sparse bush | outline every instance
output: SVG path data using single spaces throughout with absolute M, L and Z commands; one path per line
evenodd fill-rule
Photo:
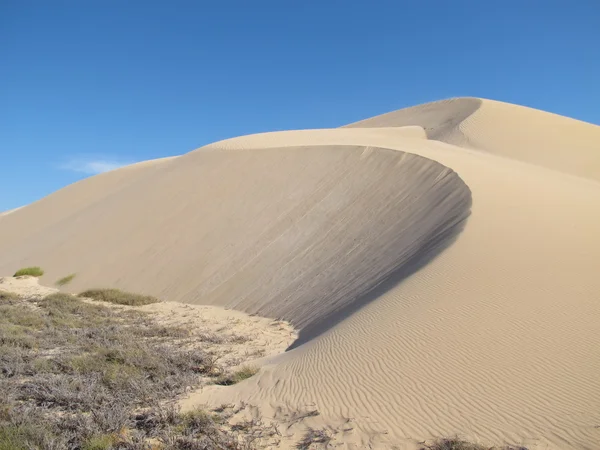
M 240 369 L 232 373 L 227 374 L 223 375 L 216 380 L 215 384 L 226 386 L 236 384 L 254 375 L 259 371 L 256 367 L 245 366 Z
M 64 286 L 68 284 L 75 278 L 76 274 L 74 273 L 69 275 L 68 275 L 56 281 L 55 284 L 57 287 L 61 287 Z
M 123 305 L 136 306 L 140 306 L 160 302 L 157 298 L 150 296 L 139 294 L 131 293 L 117 289 L 90 289 L 79 294 L 79 297 L 89 298 L 94 300 Z
M 118 437 L 113 434 L 106 434 L 102 435 L 97 435 L 92 437 L 85 442 L 82 447 L 82 450 L 109 450 L 113 448 L 114 444 L 118 444 Z
M 114 448 L 147 449 L 144 439 L 158 436 L 155 428 L 139 434 L 120 435 L 122 430 L 136 430 L 136 411 L 173 399 L 187 390 L 199 385 L 201 378 L 218 372 L 214 357 L 192 346 L 189 335 L 183 336 L 181 331 L 153 323 L 146 313 L 125 314 L 108 306 L 91 304 L 71 295 L 57 293 L 40 300 L 18 299 L 0 304 L 0 450 L 33 448 L 47 450 L 79 448 L 94 450 Z M 200 426 L 200 416 L 177 418 L 179 424 L 196 423 L 196 428 Z M 178 429 L 168 428 L 168 434 L 182 437 Z M 201 438 L 191 435 L 190 440 L 194 442 Z M 226 448 L 218 445 L 204 448 Z
M 301 440 L 297 443 L 296 448 L 302 450 L 307 450 L 311 448 L 313 444 L 322 444 L 323 448 L 327 448 L 332 439 L 331 434 L 324 429 L 315 429 L 309 427 L 304 435 Z
M 527 448 L 520 446 L 498 446 L 490 447 L 475 443 L 470 442 L 457 438 L 441 438 L 431 444 L 422 446 L 420 450 L 527 450 Z
M 15 277 L 27 275 L 37 277 L 43 276 L 44 272 L 40 267 L 35 266 L 33 267 L 28 267 L 19 269 L 13 276 Z

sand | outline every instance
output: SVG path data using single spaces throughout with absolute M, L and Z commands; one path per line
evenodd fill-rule
M 207 388 L 188 399 L 187 404 L 244 402 L 254 405 L 258 414 L 285 423 L 298 410 L 313 408 L 319 415 L 295 421 L 281 447 L 309 426 L 328 427 L 337 446 L 349 448 L 414 448 L 419 442 L 439 436 L 459 436 L 487 444 L 515 443 L 534 448 L 600 449 L 600 280 L 598 273 L 600 254 L 600 127 L 524 107 L 479 99 L 455 99 L 402 110 L 337 129 L 291 131 L 253 135 L 217 142 L 174 159 L 118 170 L 84 180 L 0 219 L 0 273 L 11 273 L 25 265 L 41 265 L 46 271 L 43 282 L 51 283 L 68 273 L 78 273 L 70 290 L 99 286 L 116 286 L 190 304 L 215 305 L 289 321 L 301 331 L 291 350 L 266 362 L 260 373 L 236 386 Z
M 13 209 L 1 212 L 0 213 L 0 217 L 11 214 L 12 213 L 17 211 L 23 207 L 18 207 Z
M 26 276 L 10 277 L 0 277 L 0 291 L 14 293 L 22 297 L 40 299 L 52 294 L 58 292 L 58 289 L 40 285 L 37 277 L 24 275 Z

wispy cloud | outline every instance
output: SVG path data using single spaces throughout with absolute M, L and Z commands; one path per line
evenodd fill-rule
M 92 175 L 110 171 L 133 163 L 129 161 L 119 161 L 111 159 L 92 159 L 78 158 L 67 162 L 67 163 L 60 165 L 61 169 Z

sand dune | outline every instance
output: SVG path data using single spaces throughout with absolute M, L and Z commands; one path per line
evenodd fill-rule
M 412 107 L 381 115 L 348 125 L 346 127 L 397 127 L 410 125 L 423 127 L 429 138 L 460 146 L 476 149 L 597 180 L 600 180 L 600 170 L 599 131 L 598 126 L 546 112 L 496 101 L 473 98 L 456 98 Z
M 167 171 L 137 172 L 134 182 L 122 175 L 123 186 L 73 215 L 59 209 L 62 218 L 28 236 L 22 220 L 7 220 L 4 229 L 15 247 L 33 249 L 36 257 L 20 260 L 21 265 L 33 264 L 33 259 L 48 270 L 46 278 L 56 279 L 67 273 L 78 272 L 72 288 L 112 284 L 128 289 L 153 293 L 172 300 L 223 305 L 288 320 L 301 328 L 353 302 L 399 267 L 418 263 L 424 247 L 442 246 L 469 212 L 470 191 L 452 171 L 430 160 L 392 150 L 358 146 L 315 146 L 259 149 L 252 152 L 205 149 L 171 161 Z M 79 190 L 73 189 L 76 199 L 64 198 L 59 202 L 67 208 L 81 198 Z M 2 255 L 14 255 L 10 241 Z M 105 180 L 113 189 L 121 179 Z M 28 206 L 31 215 L 44 204 Z
M 315 424 L 333 426 L 353 417 L 353 429 L 336 433 L 335 442 L 349 448 L 410 446 L 432 437 L 457 434 L 486 443 L 522 443 L 534 448 L 599 448 L 600 438 L 600 281 L 598 277 L 600 214 L 600 127 L 523 107 L 476 99 L 456 99 L 402 110 L 337 129 L 265 133 L 221 141 L 160 163 L 115 171 L 77 183 L 0 220 L 0 273 L 12 273 L 22 265 L 43 265 L 49 281 L 77 271 L 72 289 L 103 285 L 122 287 L 189 303 L 213 304 L 291 321 L 301 332 L 294 349 L 272 360 L 258 375 L 235 387 L 207 389 L 191 400 L 213 402 L 246 401 L 275 416 L 284 409 L 313 404 L 321 413 Z

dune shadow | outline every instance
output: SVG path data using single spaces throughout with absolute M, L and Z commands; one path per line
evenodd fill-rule
M 285 351 L 292 350 L 323 334 L 364 307 L 401 283 L 410 276 L 431 262 L 454 243 L 464 228 L 471 213 L 472 199 L 469 195 L 468 204 L 447 221 L 431 232 L 425 244 L 406 262 L 394 270 L 378 284 L 349 304 L 315 321 L 301 329 L 297 339 Z

